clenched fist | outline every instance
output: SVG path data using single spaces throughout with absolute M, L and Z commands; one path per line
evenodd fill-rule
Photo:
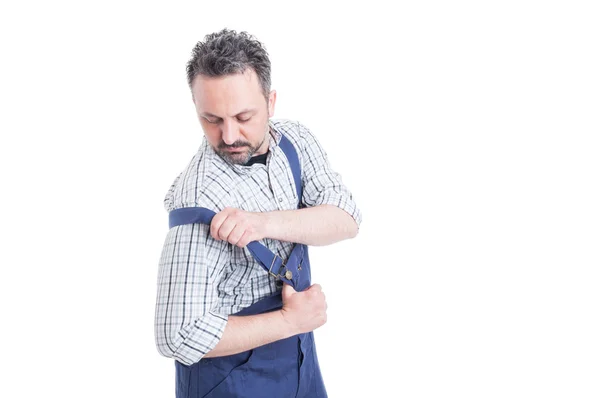
M 242 248 L 252 241 L 256 241 L 264 238 L 264 230 L 265 224 L 260 213 L 256 212 L 250 212 L 235 208 L 227 207 L 215 215 L 210 226 L 210 232 L 213 238 L 217 240 L 224 240 L 232 244 Z
M 327 306 L 324 294 L 320 285 L 316 284 L 301 292 L 296 292 L 294 288 L 289 285 L 284 283 L 282 293 L 283 307 L 281 311 L 285 319 L 291 327 L 294 334 L 298 334 L 310 332 L 325 324 L 327 320 L 326 310 Z

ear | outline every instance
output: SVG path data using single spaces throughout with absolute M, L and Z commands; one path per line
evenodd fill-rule
M 269 103 L 268 105 L 269 117 L 273 117 L 274 113 L 275 106 L 276 100 L 276 92 L 277 91 L 273 90 L 269 93 Z

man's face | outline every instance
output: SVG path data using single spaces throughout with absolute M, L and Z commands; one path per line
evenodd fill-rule
M 245 164 L 252 156 L 266 153 L 269 147 L 268 121 L 273 115 L 276 96 L 276 91 L 270 91 L 268 104 L 264 96 L 258 77 L 253 69 L 247 69 L 244 73 L 228 75 L 219 77 L 208 77 L 199 75 L 192 81 L 192 91 L 197 114 L 208 142 L 223 159 L 233 164 Z

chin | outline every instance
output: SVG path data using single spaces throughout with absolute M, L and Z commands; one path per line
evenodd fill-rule
M 225 151 L 220 151 L 219 154 L 223 159 L 229 163 L 234 164 L 243 165 L 247 163 L 250 159 L 251 157 L 248 150 L 247 152 L 241 153 L 233 155 L 229 153 L 223 152 Z

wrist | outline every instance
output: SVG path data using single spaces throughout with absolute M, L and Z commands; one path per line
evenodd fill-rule
M 286 315 L 286 310 L 282 309 L 281 309 L 277 311 L 280 315 L 282 321 L 284 336 L 284 338 L 290 337 L 300 333 L 299 332 L 296 326 L 292 323 Z
M 260 217 L 259 218 L 259 227 L 261 230 L 261 234 L 262 238 L 273 238 L 278 235 L 276 229 L 278 224 L 274 221 L 273 212 L 262 212 L 264 213 L 259 213 Z

